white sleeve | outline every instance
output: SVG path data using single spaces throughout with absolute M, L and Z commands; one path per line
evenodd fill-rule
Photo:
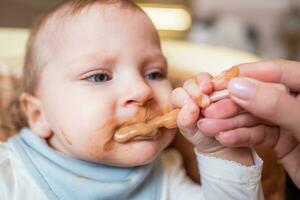
M 163 185 L 166 189 L 162 199 L 179 200 L 214 200 L 218 199 L 243 200 L 262 200 L 264 199 L 260 182 L 262 166 L 262 161 L 254 151 L 253 156 L 255 161 L 255 165 L 248 167 L 235 162 L 202 155 L 196 151 L 196 155 L 201 176 L 201 187 L 199 184 L 195 183 L 187 176 L 185 171 L 182 166 L 182 160 L 178 152 L 174 150 L 169 150 L 163 155 L 164 172 L 165 172 Z
M 13 195 L 15 186 L 14 182 L 15 177 L 14 172 L 11 166 L 12 166 L 13 163 L 12 162 L 10 159 L 11 150 L 9 146 L 6 143 L 0 142 L 0 196 L 1 198 L 0 199 L 8 200 L 9 199 L 15 199 Z
M 185 171 L 182 165 L 182 158 L 178 151 L 174 149 L 168 149 L 162 154 L 163 168 L 164 172 L 163 179 L 162 200 L 187 200 L 185 199 L 194 200 L 204 200 L 202 189 L 199 184 L 194 182 L 187 176 Z
M 197 158 L 199 169 L 201 176 L 201 185 L 205 199 L 220 199 L 243 200 L 263 200 L 264 198 L 262 189 L 261 184 L 261 180 L 262 166 L 263 162 L 256 153 L 255 151 L 252 151 L 254 162 L 254 166 L 245 166 L 235 162 L 207 156 L 205 156 L 195 151 Z
M 0 199 L 3 200 L 21 200 L 19 199 L 26 200 L 37 199 L 42 200 L 47 199 L 45 195 L 34 181 L 29 175 L 25 167 L 21 162 L 19 157 L 16 154 L 12 146 L 7 143 L 0 142 Z

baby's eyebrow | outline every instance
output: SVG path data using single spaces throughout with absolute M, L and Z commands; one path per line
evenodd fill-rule
M 162 62 L 162 63 L 167 65 L 167 60 L 165 56 L 163 54 L 159 53 L 159 54 L 150 55 L 148 58 L 148 62 L 153 62 L 158 61 Z
M 75 58 L 67 62 L 66 67 L 70 69 L 72 71 L 77 75 L 81 75 L 87 72 L 87 71 L 91 71 L 96 69 L 100 67 L 99 66 L 103 67 L 112 66 L 115 61 L 114 56 L 101 55 L 89 54 L 84 54 L 82 55 L 76 56 Z
M 104 53 L 100 55 L 98 54 L 82 54 L 77 56 L 68 63 L 69 65 L 76 64 L 82 62 L 87 62 L 100 63 L 98 62 L 105 63 L 111 63 L 115 61 L 116 56 L 111 54 L 105 53 Z
M 71 66 L 69 67 L 76 66 L 84 65 L 87 66 L 93 66 L 95 67 L 99 65 L 100 64 L 105 66 L 114 64 L 116 61 L 117 56 L 113 54 L 103 53 L 99 54 L 82 54 L 77 56 L 69 62 L 68 62 L 67 66 Z

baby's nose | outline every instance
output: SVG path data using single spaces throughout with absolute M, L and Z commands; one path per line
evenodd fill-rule
M 121 105 L 123 106 L 134 105 L 142 106 L 146 104 L 146 102 L 151 101 L 149 100 L 153 99 L 153 91 L 152 89 L 146 82 L 142 81 L 138 81 L 134 82 L 130 82 L 132 83 L 128 85 L 126 89 L 126 92 L 122 93 L 125 95 L 121 98 Z

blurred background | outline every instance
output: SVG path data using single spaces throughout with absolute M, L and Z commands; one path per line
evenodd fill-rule
M 265 59 L 278 58 L 287 58 L 296 60 L 300 60 L 300 0 L 253 0 L 249 1 L 243 0 L 142 0 L 136 0 L 136 2 L 143 4 L 147 10 L 152 16 L 162 31 L 162 36 L 164 37 L 190 41 L 194 43 L 208 44 L 217 45 L 234 48 L 253 53 Z M 30 27 L 33 20 L 37 15 L 50 6 L 60 2 L 63 0 L 0 0 L 0 27 Z
M 194 66 L 200 63 L 205 66 L 229 66 L 232 64 L 260 59 L 284 58 L 287 59 L 300 60 L 300 0 L 250 0 L 252 1 L 241 0 L 136 0 L 150 16 L 159 31 L 162 38 L 166 41 L 173 41 L 165 44 L 167 44 L 165 50 L 174 58 L 173 63 L 184 66 L 186 71 L 189 65 Z M 13 66 L 16 56 L 20 55 L 24 53 L 25 42 L 28 35 L 28 29 L 31 25 L 34 19 L 41 13 L 51 7 L 61 2 L 63 0 L 0 0 L 0 59 L 4 58 L 9 59 Z M 286 185 L 286 200 L 300 200 L 300 191 L 288 179 Z M 198 48 L 193 55 L 193 47 Z M 180 60 L 176 59 L 179 54 L 182 56 Z M 242 55 L 240 52 L 248 53 Z M 219 48 L 211 48 L 209 47 L 221 47 Z M 197 71 L 202 71 L 198 67 Z M 220 67 L 216 70 L 220 71 Z M 210 61 L 204 61 L 206 59 Z

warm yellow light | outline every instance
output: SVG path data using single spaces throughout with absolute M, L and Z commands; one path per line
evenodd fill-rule
M 158 30 L 177 31 L 186 31 L 191 25 L 192 21 L 191 16 L 187 10 L 185 8 L 181 7 L 169 7 L 161 5 L 153 5 L 141 4 L 142 9 L 144 10 L 151 19 Z

